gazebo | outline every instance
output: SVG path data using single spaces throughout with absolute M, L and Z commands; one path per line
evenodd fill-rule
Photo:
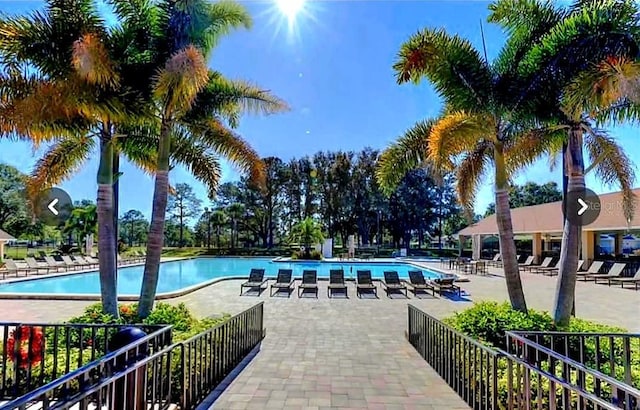
M 0 229 L 0 259 L 2 259 L 4 255 L 4 247 L 6 243 L 10 241 L 15 240 L 12 236 Z
M 640 237 L 640 205 L 636 206 L 633 217 L 629 220 L 625 218 L 622 208 L 622 192 L 613 192 L 600 195 L 601 211 L 597 218 L 593 223 L 583 226 L 581 242 L 582 244 L 581 257 L 586 260 L 591 261 L 604 250 L 615 255 L 640 253 L 640 240 L 635 239 Z M 557 248 L 562 236 L 563 226 L 562 201 L 511 209 L 512 222 L 514 233 L 517 237 L 530 239 L 532 243 L 531 253 L 539 263 L 543 252 L 552 252 L 552 242 Z M 497 235 L 498 231 L 495 214 L 461 230 L 458 234 L 461 240 L 471 238 L 474 252 L 474 258 L 478 258 L 484 238 Z M 634 193 L 640 199 L 640 188 L 635 188 Z

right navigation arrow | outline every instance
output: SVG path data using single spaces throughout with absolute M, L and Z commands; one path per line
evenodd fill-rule
M 578 210 L 578 216 L 582 216 L 589 208 L 589 207 L 585 201 L 583 199 L 579 198 L 577 200 L 578 204 L 582 207 Z

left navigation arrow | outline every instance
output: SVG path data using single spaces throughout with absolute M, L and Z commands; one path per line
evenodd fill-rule
M 51 201 L 47 207 L 56 217 L 57 215 L 58 217 L 59 213 L 57 209 L 55 209 L 55 205 L 60 201 L 57 198 L 52 201 Z

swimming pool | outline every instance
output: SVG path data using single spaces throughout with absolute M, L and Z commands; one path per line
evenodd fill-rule
M 158 294 L 175 293 L 225 277 L 247 277 L 251 268 L 264 268 L 266 277 L 275 277 L 279 269 L 292 269 L 295 277 L 301 277 L 304 269 L 316 269 L 319 277 L 328 277 L 330 269 L 344 269 L 346 278 L 355 278 L 357 270 L 371 270 L 373 278 L 383 278 L 384 271 L 391 270 L 397 271 L 400 277 L 408 278 L 408 270 L 421 269 L 426 277 L 434 278 L 441 275 L 437 272 L 411 265 L 407 263 L 345 262 L 273 261 L 267 258 L 199 258 L 161 263 L 159 273 Z M 33 295 L 37 294 L 60 295 L 99 295 L 100 291 L 98 271 L 86 273 L 32 279 L 4 284 L 0 284 L 0 294 L 20 294 Z M 139 296 L 143 276 L 144 266 L 118 268 L 118 295 Z

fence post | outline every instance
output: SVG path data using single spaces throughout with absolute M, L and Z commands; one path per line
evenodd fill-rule
M 141 366 L 133 372 L 115 382 L 112 408 L 133 409 L 139 409 L 146 408 L 146 366 Z M 109 352 L 113 352 L 123 348 L 134 342 L 147 336 L 145 332 L 138 328 L 134 327 L 127 327 L 117 332 L 109 341 Z M 118 357 L 114 358 L 114 372 L 119 372 L 123 371 L 140 360 L 145 358 L 148 353 L 148 347 L 146 342 L 124 353 Z

